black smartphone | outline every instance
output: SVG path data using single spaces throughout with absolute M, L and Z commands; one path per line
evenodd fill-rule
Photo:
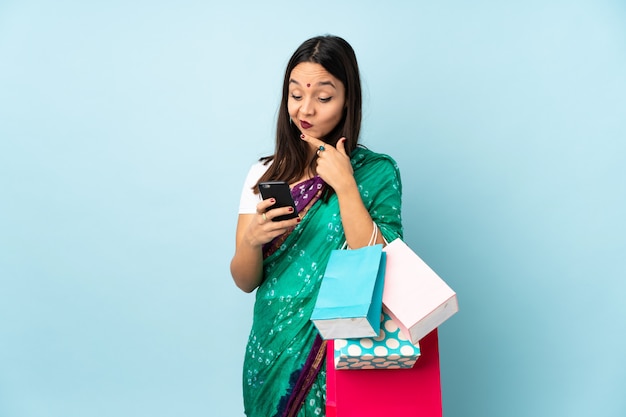
M 262 182 L 258 184 L 259 191 L 263 199 L 273 198 L 277 201 L 274 206 L 270 207 L 270 209 L 275 208 L 291 206 L 293 208 L 293 212 L 273 218 L 272 221 L 278 221 L 290 219 L 297 217 L 298 215 L 292 195 L 288 184 L 283 181 L 270 181 L 268 182 Z

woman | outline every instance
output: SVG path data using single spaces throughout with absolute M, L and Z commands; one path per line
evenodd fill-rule
M 286 68 L 278 120 L 275 154 L 263 158 L 251 168 L 243 188 L 236 234 L 236 250 L 231 263 L 231 273 L 237 286 L 247 293 L 257 289 L 253 323 L 245 355 L 243 381 L 245 412 L 247 416 L 325 416 L 325 345 L 310 319 L 326 264 L 332 250 L 341 248 L 345 241 L 351 249 L 368 245 L 376 226 L 379 230 L 376 244 L 401 237 L 401 181 L 396 164 L 390 157 L 372 152 L 358 145 L 361 117 L 361 89 L 359 71 L 354 51 L 345 40 L 334 36 L 322 36 L 307 40 L 295 51 Z M 299 216 L 292 220 L 271 221 L 290 212 L 289 207 L 275 207 L 272 199 L 261 201 L 257 190 L 258 183 L 266 180 L 285 181 L 290 184 Z

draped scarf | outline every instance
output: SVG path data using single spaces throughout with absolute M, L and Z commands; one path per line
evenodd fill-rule
M 263 261 L 263 280 L 256 292 L 253 321 L 244 359 L 243 382 L 245 414 L 250 417 L 280 416 L 292 395 L 318 334 L 310 318 L 328 259 L 332 250 L 341 248 L 345 240 L 341 217 L 351 213 L 340 213 L 337 197 L 334 193 L 327 201 L 319 200 L 313 204 L 296 228 Z M 356 148 L 351 158 L 355 178 L 363 203 L 388 242 L 402 236 L 401 211 L 401 183 L 399 171 L 394 160 L 386 155 L 376 153 L 364 148 Z M 304 401 L 298 417 L 325 415 L 325 372 L 323 366 Z

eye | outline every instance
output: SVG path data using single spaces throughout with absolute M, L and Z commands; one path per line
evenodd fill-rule
M 297 101 L 301 100 L 302 98 L 302 96 L 299 96 L 292 93 L 291 95 L 292 99 L 296 100 Z
M 327 102 L 331 101 L 332 97 L 320 97 L 318 98 L 320 102 L 325 103 L 329 103 Z

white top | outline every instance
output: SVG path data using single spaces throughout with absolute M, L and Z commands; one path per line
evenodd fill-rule
M 255 194 L 252 188 L 257 183 L 259 179 L 268 169 L 272 162 L 269 162 L 266 166 L 261 162 L 256 162 L 250 169 L 245 180 L 240 199 L 239 214 L 252 214 L 256 213 L 256 207 L 259 202 L 262 201 L 260 194 Z

